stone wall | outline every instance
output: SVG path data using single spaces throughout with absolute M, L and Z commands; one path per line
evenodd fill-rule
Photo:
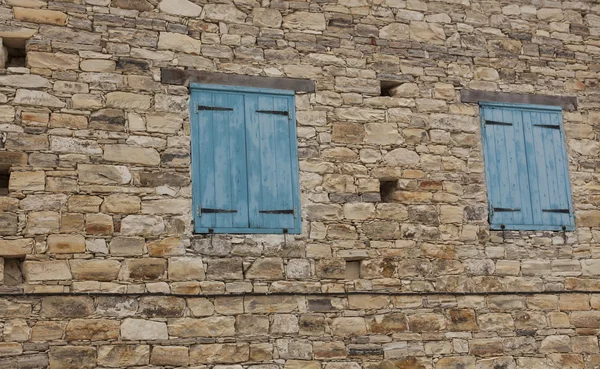
M 237 0 L 227 2 L 172 0 L 0 0 L 1 61 L 6 67 L 0 76 L 0 170 L 11 166 L 8 195 L 0 197 L 0 255 L 4 269 L 0 316 L 4 321 L 0 356 L 5 368 L 160 367 L 286 369 L 393 368 L 593 368 L 598 365 L 597 296 L 585 294 L 600 291 L 600 141 L 598 73 L 600 54 L 600 6 L 592 1 L 370 0 L 269 1 Z M 192 235 L 188 87 L 161 83 L 161 67 L 274 77 L 313 79 L 317 92 L 296 94 L 303 235 Z M 466 89 L 578 97 L 578 109 L 563 112 L 577 230 L 573 232 L 493 232 L 489 229 L 478 105 L 460 102 L 460 91 Z M 392 182 L 393 190 L 381 199 L 381 181 Z M 387 97 L 381 85 L 397 85 Z M 360 272 L 353 274 L 346 271 L 358 261 Z

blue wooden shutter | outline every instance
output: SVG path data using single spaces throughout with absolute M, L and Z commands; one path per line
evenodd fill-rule
M 565 141 L 562 128 L 562 116 L 560 111 L 524 110 L 523 115 L 527 153 L 528 170 L 529 174 L 533 215 L 533 223 L 540 229 L 566 229 L 573 229 L 574 221 L 567 162 Z
M 492 229 L 521 229 L 522 225 L 531 224 L 533 217 L 531 206 L 526 150 L 524 136 L 522 115 L 520 110 L 491 106 L 482 106 L 482 129 L 484 140 L 484 154 L 489 206 L 490 223 Z
M 216 228 L 248 228 L 248 207 L 244 107 L 244 98 L 242 94 L 214 91 L 196 90 L 192 96 L 191 105 L 192 152 L 193 178 L 195 228 L 197 232 L 206 232 Z
M 295 133 L 294 102 L 293 96 L 261 94 L 247 94 L 246 99 L 246 134 L 249 202 L 248 207 L 250 228 L 268 230 L 279 232 L 299 233 L 300 225 L 298 190 L 297 146 Z

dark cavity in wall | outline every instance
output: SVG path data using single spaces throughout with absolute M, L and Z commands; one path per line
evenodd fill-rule
M 4 286 L 14 287 L 15 286 L 19 286 L 23 284 L 22 265 L 25 259 L 15 258 L 5 258 L 4 261 L 3 282 Z
M 5 67 L 26 67 L 26 45 L 27 39 L 17 38 L 6 38 L 2 40 L 4 48 L 6 48 L 6 58 L 7 56 Z
M 9 189 L 10 169 L 10 165 L 0 165 L 0 196 L 7 196 L 9 193 Z
M 393 195 L 396 189 L 397 185 L 397 180 L 380 180 L 380 192 L 381 202 L 392 202 L 393 200 Z
M 380 88 L 381 92 L 380 95 L 383 96 L 391 96 L 393 95 L 390 90 L 398 86 L 403 83 L 400 81 L 381 80 L 383 81 L 380 81 Z

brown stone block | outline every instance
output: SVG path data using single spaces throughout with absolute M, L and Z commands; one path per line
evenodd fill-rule
M 448 329 L 451 331 L 478 331 L 475 312 L 471 309 L 453 309 L 448 311 L 449 323 Z
M 164 318 L 179 317 L 183 316 L 186 306 L 185 300 L 182 298 L 170 296 L 147 296 L 140 299 L 139 304 L 138 313 L 151 318 Z
M 298 310 L 298 302 L 296 297 L 292 296 L 248 296 L 244 298 L 244 311 L 247 313 L 289 313 Z
M 74 297 L 72 296 L 50 296 L 42 298 L 41 316 L 61 318 L 79 318 L 91 315 L 94 311 L 94 305 L 91 297 L 81 296 Z
M 187 366 L 189 362 L 189 350 L 187 347 L 169 346 L 154 346 L 151 355 L 150 360 L 150 364 L 154 365 L 179 366 Z
M 150 258 L 142 258 L 140 259 L 128 259 L 124 262 L 120 272 L 119 278 L 122 280 L 136 279 L 145 280 L 153 280 L 162 279 L 165 277 L 166 269 L 166 259 Z
M 17 356 L 22 354 L 23 353 L 23 349 L 22 344 L 14 342 L 0 342 L 0 357 L 11 356 Z
M 241 344 L 205 344 L 195 345 L 190 348 L 190 365 L 209 364 L 218 364 L 239 363 L 247 361 L 249 358 L 249 346 L 246 342 Z
M 27 154 L 22 152 L 18 152 L 0 151 L 0 166 L 12 165 L 16 166 L 23 165 L 27 165 Z
M 269 343 L 255 343 L 250 345 L 250 361 L 268 361 L 273 359 L 273 345 Z
M 249 279 L 270 280 L 277 280 L 282 278 L 283 274 L 283 262 L 281 258 L 260 258 L 255 261 L 246 272 L 245 276 Z
M 9 213 L 0 213 L 0 235 L 16 235 L 18 227 L 18 218 L 17 214 Z
M 12 172 L 10 176 L 9 185 L 9 191 L 43 191 L 45 187 L 45 173 L 42 171 L 37 171 L 33 172 Z
M 50 346 L 49 361 L 49 369 L 91 369 L 96 367 L 96 347 L 76 346 Z
M 417 314 L 413 314 L 408 316 L 408 324 L 410 332 L 438 332 L 444 330 L 446 326 L 445 318 L 441 314 L 427 313 L 419 313 Z
M 147 244 L 148 252 L 150 256 L 155 256 L 159 257 L 164 256 L 168 256 L 185 255 L 185 246 L 181 238 L 177 237 L 170 237 L 164 239 L 151 242 Z
M 338 318 L 334 318 L 331 324 L 331 328 L 333 336 L 348 337 L 353 337 L 365 335 L 367 331 L 364 317 L 340 317 Z
M 65 233 L 81 232 L 84 228 L 84 221 L 83 214 L 73 213 L 65 213 L 61 214 L 60 225 L 60 232 Z
M 47 24 L 60 25 L 65 25 L 67 20 L 67 16 L 65 13 L 57 11 L 42 9 L 30 9 L 18 7 L 13 7 L 15 19 L 26 22 Z
M 109 246 L 111 255 L 120 256 L 130 256 L 143 255 L 145 242 L 144 238 L 138 237 L 114 237 L 111 241 Z
M 31 339 L 33 342 L 42 341 L 49 341 L 58 340 L 62 339 L 67 323 L 63 321 L 40 321 L 35 324 L 32 328 Z
M 370 333 L 377 334 L 388 334 L 398 332 L 403 332 L 407 330 L 408 326 L 405 314 L 399 313 L 391 313 L 383 315 L 377 315 L 370 317 L 366 318 L 367 326 Z
M 169 335 L 182 338 L 199 337 L 220 337 L 235 336 L 235 317 L 224 317 L 214 316 L 216 317 L 211 317 L 196 319 L 189 318 L 175 319 L 170 319 L 168 322 L 168 327 Z
M 64 193 L 71 192 L 77 192 L 77 180 L 73 178 L 57 177 L 46 177 L 46 191 L 53 192 L 60 192 Z
M 213 259 L 207 260 L 207 266 L 206 278 L 209 280 L 236 280 L 243 279 L 242 259 L 238 257 L 228 257 L 230 258 L 217 259 Z
M 48 138 L 47 135 L 39 134 L 37 135 L 21 133 L 8 133 L 6 140 L 5 147 L 9 150 L 16 150 L 30 151 L 47 150 L 49 146 Z
M 49 235 L 47 240 L 48 250 L 49 253 L 61 254 L 62 253 L 81 253 L 85 252 L 85 238 L 80 235 L 76 235 L 65 234 L 61 235 Z
M 103 212 L 110 213 L 123 213 L 134 214 L 139 212 L 141 208 L 141 201 L 139 197 L 120 194 L 113 194 L 115 195 L 110 195 L 105 198 L 101 208 Z
M 347 357 L 346 347 L 343 341 L 321 342 L 313 342 L 313 350 L 314 358 L 318 360 L 326 360 L 343 359 Z
M 86 214 L 85 219 L 86 233 L 92 235 L 109 235 L 113 234 L 114 230 L 113 219 L 110 215 L 102 214 Z
M 65 340 L 71 341 L 86 340 L 111 340 L 118 339 L 120 330 L 120 323 L 118 320 L 96 319 L 73 319 L 67 324 L 66 331 Z
M 69 198 L 68 203 L 68 208 L 70 212 L 90 212 L 97 213 L 101 204 L 102 204 L 103 199 L 97 196 L 79 195 L 74 195 Z
M 108 345 L 98 347 L 98 364 L 102 366 L 119 368 L 117 367 L 126 367 L 133 366 L 148 365 L 150 358 L 150 346 L 146 345 Z
M 118 260 L 106 260 L 98 259 L 96 260 L 71 260 L 70 262 L 71 272 L 74 279 L 79 280 L 104 281 L 113 281 L 117 280 L 121 264 Z
M 235 325 L 236 331 L 236 335 L 241 336 L 258 336 L 265 335 L 265 336 L 269 334 L 269 320 L 268 316 L 262 315 L 237 315 Z
M 497 339 L 474 339 L 469 341 L 469 353 L 476 356 L 480 357 L 491 356 L 495 356 L 502 355 L 503 351 L 503 343 L 502 339 L 495 338 Z
M 64 280 L 68 280 L 72 278 L 66 259 L 59 261 L 43 261 L 39 262 L 33 261 L 25 261 L 23 264 L 23 275 L 26 281 L 43 281 Z

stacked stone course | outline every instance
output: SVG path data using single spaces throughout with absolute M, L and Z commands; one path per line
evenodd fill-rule
M 600 5 L 593 1 L 527 0 L 315 0 L 311 1 L 259 0 L 208 1 L 204 0 L 0 0 L 0 134 L 0 169 L 11 167 L 7 196 L 0 196 L 0 279 L 0 368 L 389 369 L 591 369 L 600 366 L 599 332 L 600 326 L 600 98 L 597 75 L 600 58 Z M 194 235 L 191 204 L 189 88 L 160 80 L 163 67 L 245 75 L 310 79 L 315 82 L 316 92 L 296 94 L 296 106 L 303 227 L 302 235 Z M 460 102 L 461 89 L 577 97 L 578 106 L 563 112 L 576 223 L 575 232 L 495 232 L 489 230 L 478 104 Z M 347 278 L 347 262 L 360 262 L 359 278 Z M 26 64 L 19 64 L 18 49 L 25 44 Z M 381 182 L 394 183 L 382 199 Z

